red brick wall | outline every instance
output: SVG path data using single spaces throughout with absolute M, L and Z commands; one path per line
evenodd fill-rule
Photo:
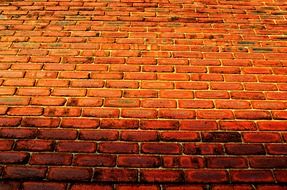
M 230 190 L 283 190 L 287 181 L 287 121 L 287 26 L 286 18 L 287 3 L 281 0 L 144 0 L 50 0 L 36 1 L 30 0 L 18 1 L 0 0 L 0 189 L 47 190 L 180 190 Z

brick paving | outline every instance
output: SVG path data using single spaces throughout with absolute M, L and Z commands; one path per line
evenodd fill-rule
M 71 0 L 0 0 L 0 190 L 176 190 L 286 190 L 287 176 L 287 74 L 287 2 L 281 0 Z

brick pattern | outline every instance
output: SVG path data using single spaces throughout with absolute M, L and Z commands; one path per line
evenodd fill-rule
M 287 181 L 287 132 L 287 51 L 286 2 L 279 0 L 240 0 L 236 1 L 222 0 L 217 1 L 205 0 L 182 1 L 178 0 L 66 0 L 22 1 L 0 0 L 0 189 L 41 190 L 45 189 L 66 190 L 112 190 L 177 190 L 181 189 L 198 190 L 252 189 L 263 190 L 285 190 Z

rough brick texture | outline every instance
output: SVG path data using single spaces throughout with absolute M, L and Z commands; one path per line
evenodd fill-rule
M 283 0 L 98 0 L 0 0 L 0 190 L 181 190 L 286 190 L 287 176 L 287 53 L 287 3 Z

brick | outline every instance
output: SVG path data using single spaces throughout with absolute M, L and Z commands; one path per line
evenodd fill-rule
M 139 107 L 140 103 L 139 100 L 135 99 L 123 99 L 115 98 L 113 99 L 106 99 L 104 105 L 107 107 Z
M 105 118 L 117 118 L 119 117 L 119 113 L 120 113 L 119 109 L 99 108 L 87 108 L 83 109 L 83 114 L 81 115 L 88 117 Z
M 29 158 L 29 154 L 22 152 L 23 153 L 19 152 L 1 152 L 0 155 L 0 162 L 4 164 L 23 164 L 27 163 L 27 162 Z
M 122 119 L 102 119 L 101 121 L 100 128 L 105 129 L 135 129 L 139 128 L 139 122 L 138 120 Z
M 111 190 L 113 189 L 112 185 L 107 185 L 91 184 L 76 184 L 78 183 L 74 184 L 71 186 L 71 190 L 84 190 L 86 189 L 89 190 L 87 189 L 92 190 Z
M 159 187 L 156 185 L 136 185 L 132 184 L 134 185 L 117 185 L 117 189 L 120 190 L 159 190 Z
M 102 153 L 113 153 L 122 154 L 126 153 L 127 154 L 138 153 L 138 150 L 139 148 L 137 143 L 133 143 L 119 142 L 101 142 L 103 143 L 99 143 L 99 149 L 98 151 Z
M 43 114 L 43 108 L 39 107 L 10 107 L 9 109 L 8 107 L 7 115 L 18 116 L 38 116 Z
M 118 133 L 117 131 L 105 130 L 81 130 L 79 133 L 79 139 L 86 140 L 91 140 L 104 141 L 108 141 L 117 140 L 118 138 Z
M 231 177 L 231 181 L 234 182 L 243 182 L 247 183 L 266 182 L 273 182 L 274 180 L 271 171 L 261 170 L 242 170 L 240 171 L 231 171 L 230 173 Z
M 71 81 L 70 84 L 71 87 L 82 88 L 100 88 L 104 87 L 104 83 L 105 85 L 104 81 L 98 80 L 94 80 L 88 79 L 90 80 L 79 80 Z
M 90 77 L 93 79 L 99 79 L 106 80 L 104 79 L 108 80 L 106 79 L 114 80 L 119 79 L 123 79 L 123 74 L 121 73 L 91 73 Z
M 248 168 L 248 163 L 246 159 L 242 157 L 208 157 L 207 160 L 207 167 L 210 168 Z
M 219 109 L 247 109 L 251 108 L 251 106 L 249 102 L 248 101 L 234 100 L 215 100 L 215 107 Z
M 7 151 L 12 149 L 14 142 L 13 140 L 0 140 L 0 151 Z
M 87 166 L 92 167 L 90 166 L 97 167 L 112 167 L 116 165 L 116 157 L 113 155 L 96 155 L 82 154 L 80 155 L 76 155 L 73 162 L 74 162 L 75 165 L 80 166 Z
M 62 98 L 50 97 L 39 97 L 35 96 L 37 97 L 32 97 L 31 102 L 32 105 L 36 105 L 51 106 L 63 106 L 66 102 L 66 98 Z
M 127 167 L 144 168 L 150 168 L 159 167 L 161 162 L 159 157 L 153 156 L 119 156 L 117 165 L 121 167 Z
M 94 170 L 94 176 L 93 180 L 97 182 L 130 182 L 137 182 L 138 174 L 137 170 L 133 169 L 125 169 L 103 168 L 99 168 Z
M 241 142 L 241 134 L 237 132 L 202 132 L 201 134 L 203 143 L 204 142 Z
M 204 186 L 200 185 L 164 185 L 164 190 L 203 190 L 204 188 Z
M 250 166 L 253 168 L 284 168 L 286 165 L 287 159 L 284 157 L 276 157 L 267 156 L 263 157 L 255 157 L 249 158 Z
M 106 86 L 108 88 L 124 88 L 135 89 L 139 87 L 139 85 L 137 81 L 107 81 Z M 136 79 L 131 79 L 134 80 L 138 80 Z
M 25 139 L 23 138 L 30 139 L 35 138 L 37 134 L 37 130 L 29 128 L 4 128 L 0 129 L 0 137 L 3 138 L 8 138 Z
M 231 98 L 236 99 L 240 99 L 255 100 L 265 100 L 265 95 L 261 92 L 231 92 L 230 95 L 231 93 Z
M 66 188 L 66 184 L 61 183 L 47 182 L 24 182 L 23 185 L 23 189 L 26 190 L 35 190 L 46 189 L 61 190 L 65 190 Z
M 163 132 L 159 134 L 161 140 L 164 141 L 170 142 L 173 141 L 177 142 L 180 141 L 200 141 L 200 137 L 198 133 L 192 132 Z
M 211 130 L 215 130 L 219 127 L 217 127 L 217 123 L 215 121 L 211 121 L 205 120 L 207 121 L 201 120 L 195 121 L 191 120 L 189 121 L 180 121 L 180 125 L 179 129 L 182 130 L 199 131 Z
M 256 120 L 271 119 L 271 116 L 270 112 L 266 111 L 255 111 L 251 110 L 249 111 L 245 110 L 247 111 L 234 111 L 235 118 L 238 119 L 243 119 Z
M 3 105 L 28 105 L 30 98 L 26 97 L 18 97 L 15 96 L 11 97 L 0 97 L 0 104 Z
M 228 99 L 229 97 L 229 93 L 224 91 L 198 91 L 200 92 L 195 92 L 195 97 L 201 99 Z
M 164 156 L 162 162 L 163 160 L 163 167 L 168 168 L 195 168 L 193 169 L 203 168 L 205 165 L 205 161 L 203 158 L 194 156 Z
M 56 146 L 56 151 L 61 152 L 91 152 L 95 152 L 97 148 L 96 145 L 97 144 L 93 142 L 83 141 L 59 141 Z
M 287 92 L 267 92 L 266 94 L 266 98 L 269 100 L 287 100 Z
M 286 179 L 287 174 L 285 170 L 278 170 L 274 172 L 275 177 L 278 182 L 281 182 L 286 183 L 287 180 Z
M 159 93 L 160 98 L 171 98 L 178 99 L 176 98 L 181 99 L 190 99 L 194 97 L 193 92 L 184 90 L 161 90 Z
M 253 108 L 257 109 L 272 110 L 283 110 L 287 108 L 287 104 L 286 102 L 278 101 L 253 101 L 251 102 L 253 107 Z
M 3 95 L 14 95 L 14 94 L 16 90 L 16 88 L 2 88 L 4 87 L 0 88 L 0 93 L 1 97 Z
M 140 123 L 140 127 L 141 129 L 150 130 L 157 130 L 161 129 L 162 130 L 173 130 L 178 129 L 179 125 L 180 124 L 176 121 L 170 120 L 141 120 Z
M 174 85 L 173 82 L 154 82 L 146 81 L 142 81 L 141 84 L 141 88 L 144 89 L 172 89 Z
M 49 108 L 45 108 L 44 113 L 45 116 L 52 117 L 73 117 L 80 116 L 81 114 L 81 109 L 79 108 L 71 108 L 55 107 L 47 107 Z
M 156 110 L 148 109 L 122 109 L 121 116 L 124 118 L 156 118 L 157 116 L 157 112 Z
M 51 167 L 49 170 L 47 178 L 51 180 L 62 181 L 72 181 L 70 180 L 77 181 L 86 181 L 91 180 L 92 176 L 92 169 L 87 168 L 71 167 Z
M 154 99 L 155 100 L 151 99 L 146 99 L 141 101 L 142 107 L 149 108 L 175 108 L 176 106 L 176 101 L 174 100 L 164 100 L 158 99 L 160 100 Z
M 287 146 L 284 144 L 268 144 L 267 146 L 266 144 L 266 149 L 268 153 L 273 155 L 280 154 L 287 154 Z
M 273 118 L 276 119 L 286 119 L 287 117 L 287 112 L 285 111 L 273 111 L 272 114 L 273 114 Z
M 67 80 L 50 79 L 49 79 L 39 79 L 37 82 L 36 86 L 49 87 L 67 87 L 69 85 L 69 81 Z
M 47 127 L 51 128 L 58 127 L 60 122 L 60 119 L 58 118 L 42 118 L 26 117 L 28 118 L 23 118 L 21 125 L 23 127 Z
M 141 131 L 141 133 L 139 133 L 136 131 L 122 131 L 120 136 L 121 140 L 128 141 L 139 142 L 156 141 L 158 140 L 158 135 L 156 131 Z
M 76 139 L 77 137 L 77 132 L 76 130 L 64 129 L 39 129 L 38 132 L 38 136 L 36 136 L 40 139 L 46 139 L 63 140 Z
M 249 91 L 276 91 L 277 89 L 276 85 L 267 83 L 248 83 L 244 84 L 245 89 Z
M 180 154 L 181 150 L 181 146 L 179 144 L 173 143 L 143 143 L 141 149 L 141 150 L 143 153 L 154 154 Z
M 242 131 L 253 131 L 257 129 L 256 124 L 254 122 L 250 121 L 222 121 L 218 124 L 220 124 L 220 128 L 223 130 Z
M 184 177 L 182 171 L 176 170 L 142 170 L 140 174 L 140 177 L 142 182 L 155 183 L 167 183 L 171 182 L 175 183 L 182 182 L 184 181 Z
M 212 90 L 242 90 L 243 88 L 242 84 L 240 83 L 224 82 L 211 82 L 210 86 Z
M 46 167 L 34 167 L 28 166 L 30 167 L 24 166 L 8 166 L 4 168 L 3 178 L 6 179 L 19 179 L 24 180 L 24 179 L 28 180 L 32 180 L 41 179 L 45 178 L 46 171 L 47 171 Z
M 63 118 L 62 120 L 61 127 L 68 128 L 97 128 L 99 125 L 99 120 L 95 119 L 81 118 Z
M 246 184 L 241 185 L 237 185 L 233 184 L 234 185 L 214 185 L 212 186 L 212 190 L 241 190 L 239 189 L 244 190 L 253 190 L 253 187 L 250 185 L 244 185 Z
M 67 154 L 49 153 L 33 153 L 31 158 L 29 162 L 32 165 L 70 165 L 72 160 L 72 155 Z
M 272 131 L 285 131 L 287 127 L 287 126 L 286 122 L 282 121 L 259 121 L 257 124 L 259 129 L 261 130 Z
M 52 151 L 54 149 L 53 144 L 53 142 L 48 140 L 18 140 L 14 149 L 18 151 Z
M 283 185 L 258 185 L 256 188 L 259 190 L 266 190 L 270 189 L 279 190 L 284 190 L 287 188 Z
M 212 183 L 227 182 L 228 180 L 228 175 L 226 171 L 220 170 L 188 170 L 186 171 L 185 172 L 186 180 L 187 182 L 206 183 Z
M 158 92 L 155 90 L 124 90 L 123 95 L 123 97 L 130 98 L 157 98 L 158 96 Z
M 71 88 L 57 88 L 53 90 L 52 93 L 53 96 L 85 96 L 86 92 L 86 90 L 85 89 Z
M 197 118 L 202 119 L 233 119 L 234 117 L 232 111 L 228 110 L 198 110 L 196 114 L 197 114 Z
M 281 142 L 281 138 L 279 133 L 269 132 L 255 132 L 257 133 L 251 132 L 246 132 L 242 134 L 243 140 L 244 142 L 249 143 L 272 143 Z
M 264 148 L 262 144 L 226 144 L 225 146 L 226 152 L 227 154 L 238 155 L 250 155 L 255 154 L 253 155 L 261 154 L 265 154 L 265 152 Z
M 203 109 L 213 108 L 214 106 L 214 105 L 213 101 L 207 100 L 179 100 L 178 103 L 179 103 L 179 107 L 181 108 L 185 108 L 198 109 L 198 108 Z
M 121 97 L 122 93 L 121 90 L 103 89 L 88 89 L 87 96 L 98 97 L 108 97 L 110 98 Z

